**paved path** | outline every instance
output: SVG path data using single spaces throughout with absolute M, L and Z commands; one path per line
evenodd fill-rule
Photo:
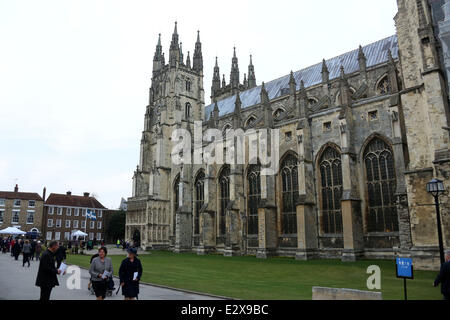
M 0 300 L 38 300 L 40 295 L 40 288 L 35 286 L 35 283 L 39 262 L 35 261 L 31 261 L 31 267 L 22 267 L 22 256 L 19 257 L 19 261 L 15 261 L 9 254 L 4 254 L 0 253 Z M 218 298 L 183 292 L 181 291 L 140 284 L 139 300 L 213 300 Z M 66 283 L 68 276 L 58 276 L 60 286 L 55 287 L 52 291 L 51 300 L 95 300 L 95 296 L 91 295 L 87 289 L 88 284 L 90 277 L 87 270 L 81 268 L 81 289 L 77 290 L 71 290 L 67 288 Z M 117 296 L 114 291 L 113 297 L 107 297 L 107 299 L 114 300 L 124 300 L 120 290 Z M 119 281 L 115 279 L 116 289 Z

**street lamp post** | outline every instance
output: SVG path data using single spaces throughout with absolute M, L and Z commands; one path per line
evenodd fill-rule
M 444 251 L 442 233 L 441 220 L 440 215 L 439 196 L 443 194 L 445 191 L 443 181 L 436 179 L 434 179 L 427 183 L 427 192 L 431 194 L 434 198 L 435 202 L 437 222 L 438 233 L 439 247 L 441 264 L 445 264 Z

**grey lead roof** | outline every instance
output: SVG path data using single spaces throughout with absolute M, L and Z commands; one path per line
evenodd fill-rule
M 394 59 L 398 58 L 398 47 L 397 36 L 394 35 L 370 44 L 362 48 L 366 58 L 367 68 L 388 61 L 388 50 L 390 49 Z M 358 55 L 358 49 L 357 49 L 325 61 L 329 71 L 329 80 L 340 77 L 340 67 L 343 66 L 346 74 L 350 74 L 359 70 Z M 297 86 L 298 91 L 300 88 L 300 81 L 303 80 L 306 88 L 316 85 L 322 82 L 322 62 L 293 73 Z M 270 100 L 280 97 L 282 89 L 289 87 L 290 74 L 269 82 L 265 84 Z M 260 103 L 260 98 L 261 86 L 259 86 L 240 93 L 240 98 L 242 102 L 241 108 L 243 109 Z M 236 96 L 234 95 L 217 102 L 219 110 L 219 116 L 223 116 L 234 112 Z M 205 119 L 208 120 L 214 108 L 214 103 L 205 107 Z

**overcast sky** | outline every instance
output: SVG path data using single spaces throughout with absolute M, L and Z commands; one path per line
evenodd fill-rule
M 395 33 L 394 17 L 397 11 L 395 0 L 331 0 L 311 1 L 287 0 L 229 1 L 69 0 L 0 0 L 0 190 L 12 190 L 16 182 L 22 191 L 42 193 L 43 186 L 47 186 L 47 193 L 64 193 L 69 190 L 76 194 L 91 192 L 108 208 L 117 208 L 122 197 L 131 197 L 132 175 L 139 158 L 139 147 L 151 80 L 152 60 L 159 32 L 167 61 L 171 36 L 176 20 L 185 56 L 189 50 L 192 58 L 197 31 L 199 29 L 203 46 L 206 104 L 210 103 L 210 91 L 215 55 L 219 58 L 220 73 L 225 74 L 228 84 L 233 49 L 236 45 L 242 81 L 252 53 L 258 85 L 321 61 L 389 36 Z

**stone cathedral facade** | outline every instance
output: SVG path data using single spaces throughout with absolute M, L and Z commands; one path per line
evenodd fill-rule
M 399 254 L 407 254 L 426 264 L 438 263 L 436 215 L 433 207 L 422 205 L 433 203 L 425 188 L 426 183 L 434 177 L 442 179 L 450 190 L 450 158 L 448 122 L 448 100 L 428 3 L 424 0 L 398 0 L 398 13 L 395 17 L 397 31 L 394 35 L 269 82 L 257 84 L 254 65 L 251 61 L 243 81 L 235 48 L 229 80 L 221 76 L 217 57 L 211 89 L 211 104 L 205 105 L 203 77 L 203 55 L 199 34 L 191 62 L 190 53 L 184 58 L 176 24 L 170 46 L 168 64 L 163 52 L 160 37 L 155 51 L 149 103 L 146 109 L 139 164 L 133 175 L 133 196 L 129 198 L 126 225 L 126 238 L 136 240 L 143 249 L 168 249 L 176 252 L 221 253 L 227 256 L 248 254 L 263 258 L 276 255 L 294 257 L 298 259 L 335 258 L 350 261 L 360 258 L 391 258 Z M 216 143 L 232 130 L 278 129 L 279 149 L 277 153 L 278 170 L 275 175 L 260 175 L 264 166 L 258 161 L 245 160 L 245 164 L 174 164 L 171 154 L 175 144 L 171 133 L 176 129 L 184 129 L 191 133 L 194 145 L 194 121 L 203 122 L 203 130 L 218 129 L 224 136 L 214 139 Z M 444 206 L 443 223 L 445 246 L 450 247 L 450 219 L 447 212 L 450 206 L 446 195 L 440 199 Z M 249 141 L 245 140 L 244 153 L 249 154 Z M 202 140 L 203 149 L 213 142 Z

